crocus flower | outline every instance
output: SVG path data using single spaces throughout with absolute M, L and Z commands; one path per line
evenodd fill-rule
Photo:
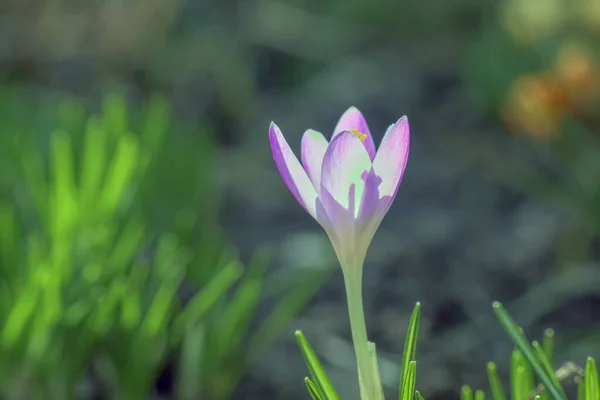
M 296 199 L 313 218 L 324 228 L 330 239 L 343 268 L 361 269 L 369 245 L 382 220 L 392 204 L 405 171 L 409 150 L 409 123 L 405 116 L 389 127 L 377 151 L 365 119 L 357 108 L 351 107 L 340 118 L 330 142 L 320 133 L 309 129 L 304 134 L 301 145 L 302 166 L 292 151 L 281 131 L 273 122 L 270 126 L 269 137 L 274 160 L 287 186 Z

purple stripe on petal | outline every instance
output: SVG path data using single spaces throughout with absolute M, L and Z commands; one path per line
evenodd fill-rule
M 364 147 L 359 139 L 352 133 L 345 131 L 334 138 L 327 148 L 323 161 L 321 181 L 321 192 L 326 189 L 340 205 L 347 209 L 351 205 L 348 197 L 351 185 L 355 184 L 355 189 L 357 200 L 354 204 L 358 204 L 362 195 L 364 184 L 361 178 L 362 173 L 371 169 L 371 161 Z
M 288 144 L 279 128 L 272 122 L 269 129 L 269 138 L 274 160 L 285 183 L 298 202 L 316 219 L 316 209 L 317 193 L 312 183 Z
M 302 163 L 306 172 L 317 192 L 320 191 L 322 165 L 325 152 L 329 143 L 325 137 L 320 132 L 308 129 L 303 135 L 301 147 L 301 153 Z
M 409 126 L 408 119 L 404 116 L 388 129 L 383 139 L 373 162 L 373 166 L 376 174 L 382 178 L 382 182 L 379 188 L 380 196 L 390 196 L 392 202 L 395 196 L 402 179 L 406 167 L 409 151 L 410 143 Z
M 355 107 L 350 107 L 341 117 L 336 126 L 334 132 L 332 139 L 344 131 L 356 130 L 367 135 L 366 139 L 363 142 L 371 160 L 374 160 L 376 153 L 375 145 L 366 121 L 361 112 Z
M 380 202 L 379 186 L 383 180 L 377 175 L 372 167 L 370 170 L 363 173 L 361 178 L 364 180 L 364 189 L 360 203 L 360 207 L 357 211 L 357 219 L 363 221 L 371 219 L 378 209 Z
M 357 218 L 357 228 L 361 235 L 359 239 L 360 243 L 366 246 L 369 245 L 373 237 L 391 204 L 389 196 L 380 197 L 379 187 L 382 182 L 382 178 L 376 175 L 374 169 L 372 168 L 363 174 L 363 179 L 365 183 Z

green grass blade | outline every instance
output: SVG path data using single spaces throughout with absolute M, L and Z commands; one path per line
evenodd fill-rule
M 35 150 L 33 146 L 31 145 L 23 147 L 21 157 L 22 161 L 21 165 L 23 172 L 23 179 L 32 201 L 40 217 L 44 222 L 48 222 L 49 215 L 48 208 L 48 196 L 49 186 L 46 174 L 46 170 L 42 156 L 39 151 Z
M 523 333 L 519 332 L 519 328 L 510 316 L 499 302 L 494 302 L 493 307 L 500 323 L 505 329 L 514 342 L 529 362 L 541 381 L 556 400 L 567 400 L 562 389 L 554 384 L 553 379 L 549 376 L 544 368 L 539 362 L 535 352 L 525 337 Z
M 424 398 L 419 391 L 415 391 L 415 399 L 418 400 L 425 400 Z
M 473 400 L 473 392 L 469 385 L 463 385 L 461 389 L 460 400 Z
M 204 288 L 194 296 L 183 310 L 177 317 L 174 323 L 173 338 L 181 338 L 184 332 L 198 323 L 198 322 L 216 303 L 234 283 L 238 280 L 242 273 L 242 269 L 238 261 L 235 260 L 224 266 Z
M 13 297 L 15 289 L 13 286 L 15 284 L 14 269 L 9 267 L 17 264 L 17 260 L 19 255 L 18 251 L 19 237 L 14 209 L 10 204 L 2 202 L 0 205 L 0 280 L 4 280 L 10 291 L 9 295 Z
M 279 300 L 277 306 L 261 324 L 255 334 L 251 337 L 248 348 L 249 359 L 255 359 L 261 355 L 265 350 L 289 324 L 292 319 L 300 313 L 300 312 L 315 295 L 329 275 L 319 271 L 312 275 L 307 275 L 304 282 L 300 283 L 289 292 L 283 299 Z
M 108 128 L 111 135 L 118 137 L 123 134 L 125 134 L 128 128 L 127 105 L 123 95 L 114 93 L 106 96 L 103 101 L 102 114 L 104 124 Z
M 404 381 L 402 382 L 402 386 L 400 400 L 414 400 L 415 395 L 416 377 L 416 361 L 411 361 L 408 365 L 406 377 Z
M 139 144 L 133 135 L 124 135 L 119 140 L 116 151 L 108 168 L 106 175 L 105 183 L 100 195 L 99 204 L 101 211 L 107 215 L 112 215 L 122 199 L 124 194 L 129 187 L 132 178 L 138 166 L 139 160 Z
M 585 367 L 585 400 L 600 400 L 600 392 L 598 372 L 594 358 L 588 357 Z
M 583 379 L 578 382 L 577 400 L 587 400 L 586 397 L 586 383 L 585 379 Z
M 295 335 L 299 346 L 312 379 L 320 390 L 326 400 L 339 400 L 339 397 L 324 370 L 314 351 L 301 331 L 296 331 Z
M 315 383 L 311 381 L 307 376 L 305 379 L 305 384 L 310 395 L 313 400 L 326 400 L 326 397 L 321 393 L 319 389 L 315 384 Z
M 85 207 L 94 207 L 96 198 L 100 192 L 101 187 L 107 162 L 107 154 L 106 132 L 100 121 L 94 117 L 90 117 L 87 122 L 82 161 L 80 177 L 80 196 Z
M 39 288 L 33 285 L 31 285 L 21 292 L 18 297 L 7 318 L 2 331 L 2 343 L 7 346 L 12 346 L 17 342 L 26 326 L 34 316 L 36 307 L 38 306 L 41 295 Z
M 551 365 L 553 364 L 554 350 L 554 338 L 555 334 L 554 330 L 550 329 L 545 329 L 542 343 L 542 347 L 548 361 Z
M 532 345 L 540 362 L 548 375 L 551 379 L 556 388 L 560 389 L 566 399 L 566 395 L 562 386 L 557 378 L 553 368 L 550 364 L 541 345 L 537 341 L 533 341 Z
M 148 338 L 153 338 L 161 334 L 166 330 L 170 313 L 176 302 L 178 290 L 183 279 L 183 276 L 174 278 L 170 278 L 162 282 L 151 303 L 147 313 L 140 326 L 140 331 L 145 333 Z
M 513 400 L 528 400 L 529 398 L 528 379 L 527 374 L 525 369 L 522 365 L 518 365 L 513 372 L 512 380 Z
M 220 314 L 219 323 L 219 332 L 216 343 L 220 357 L 226 358 L 238 349 L 242 340 L 247 333 L 249 325 L 259 303 L 260 299 L 262 284 L 261 279 L 244 279 L 236 289 L 233 298 L 228 304 L 224 311 Z
M 123 228 L 113 245 L 112 251 L 109 256 L 105 270 L 115 273 L 121 273 L 125 272 L 141 247 L 142 242 L 144 238 L 145 230 L 143 223 L 139 218 L 131 217 Z
M 227 358 L 237 349 L 247 333 L 249 325 L 261 298 L 264 277 L 269 265 L 269 253 L 264 249 L 255 253 L 235 291 L 235 295 L 221 314 L 219 320 L 219 333 L 217 337 L 215 350 L 219 358 Z M 248 349 L 250 353 L 253 350 Z
M 148 148 L 152 154 L 156 154 L 159 150 L 163 142 L 164 137 L 169 127 L 171 107 L 169 103 L 162 97 L 157 95 L 153 95 L 146 106 L 145 119 L 144 125 L 142 131 L 142 135 L 144 143 Z
M 202 371 L 202 361 L 204 353 L 204 342 L 205 330 L 202 325 L 198 325 L 186 332 L 184 336 L 178 362 L 179 368 L 179 379 L 177 379 L 177 399 L 184 400 L 195 400 L 201 398 L 202 388 L 203 383 L 201 377 L 203 376 Z
M 121 298 L 120 323 L 122 328 L 126 331 L 130 331 L 139 325 L 142 319 L 142 295 L 139 286 L 130 283 L 128 289 Z
M 485 397 L 485 392 L 481 390 L 476 390 L 474 398 L 476 400 L 485 400 L 486 396 Z
M 488 378 L 491 392 L 493 400 L 506 400 L 506 396 L 498 373 L 496 365 L 492 362 L 488 362 L 487 366 Z
M 407 378 L 409 363 L 415 360 L 417 342 L 420 319 L 420 314 L 421 304 L 417 301 L 413 310 L 409 324 L 403 352 L 401 367 L 400 392 L 400 397 L 403 398 L 402 389 Z

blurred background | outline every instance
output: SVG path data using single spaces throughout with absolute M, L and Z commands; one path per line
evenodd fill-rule
M 506 379 L 512 346 L 493 318 L 491 301 L 502 301 L 531 339 L 540 337 L 544 327 L 556 329 L 556 369 L 569 360 L 581 366 L 587 356 L 600 357 L 600 112 L 600 2 L 596 0 L 327 0 L 127 0 L 2 0 L 0 12 L 0 399 L 73 399 L 305 399 L 305 367 L 292 333 L 301 328 L 317 351 L 343 399 L 355 399 L 358 394 L 342 276 L 325 234 L 291 197 L 273 163 L 267 138 L 268 123 L 276 121 L 299 156 L 301 133 L 309 127 L 329 135 L 343 112 L 354 104 L 364 113 L 377 144 L 387 126 L 406 113 L 411 123 L 411 150 L 408 167 L 396 201 L 371 245 L 365 269 L 365 303 L 370 338 L 377 343 L 383 383 L 391 398 L 397 391 L 401 353 L 410 314 L 416 300 L 424 304 L 418 348 L 418 389 L 430 400 L 458 398 L 461 384 L 487 388 L 485 363 L 493 359 Z

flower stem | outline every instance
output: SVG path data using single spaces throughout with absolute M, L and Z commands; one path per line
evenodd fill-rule
M 373 369 L 373 363 L 369 352 L 368 339 L 363 307 L 362 286 L 362 266 L 352 266 L 352 268 L 344 268 L 344 277 L 352 336 L 356 359 L 359 379 L 359 383 L 362 400 L 378 400 L 379 396 L 377 388 L 376 375 Z

